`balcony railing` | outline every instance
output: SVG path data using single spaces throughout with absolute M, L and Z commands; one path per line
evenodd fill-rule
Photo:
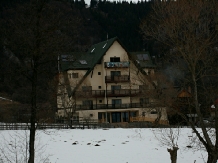
M 125 82 L 129 82 L 130 80 L 129 75 L 121 75 L 117 76 L 105 76 L 105 83 L 112 83 Z
M 107 90 L 107 97 L 121 97 L 132 96 L 136 96 L 142 93 L 141 90 L 137 89 L 118 89 L 116 90 Z M 105 90 L 91 90 L 89 91 L 77 91 L 76 94 L 77 97 L 84 97 L 82 98 L 89 97 L 105 97 Z
M 113 97 L 113 96 L 117 97 L 130 96 L 135 96 L 141 93 L 139 89 L 132 89 L 134 90 L 128 89 L 119 89 L 115 90 L 107 90 L 107 96 L 109 97 Z
M 88 97 L 104 97 L 105 95 L 105 90 L 92 90 L 88 91 L 77 91 L 76 93 L 77 97 L 85 97 L 83 98 Z
M 121 109 L 136 108 L 154 107 L 156 105 L 149 103 L 149 104 L 133 103 L 130 103 L 126 104 L 101 104 L 85 105 L 76 105 L 76 110 L 86 110 L 101 109 Z
M 105 62 L 104 65 L 105 63 L 105 68 L 128 68 L 129 66 L 129 62 Z

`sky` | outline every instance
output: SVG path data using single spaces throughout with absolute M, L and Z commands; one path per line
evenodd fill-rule
M 113 163 L 170 163 L 170 156 L 166 149 L 171 147 L 170 146 L 164 145 L 158 141 L 155 137 L 158 137 L 160 130 L 156 129 L 148 129 L 150 128 L 142 129 L 138 128 L 128 129 L 117 128 L 115 129 L 76 129 L 54 130 L 45 130 L 37 131 L 36 142 L 36 163 Z M 5 159 L 4 154 L 9 157 L 9 153 L 11 154 L 9 158 L 11 162 L 15 162 L 17 157 L 18 162 L 24 162 L 23 160 L 28 152 L 25 147 L 26 145 L 29 131 L 0 130 L 0 148 L 1 152 L 0 159 Z M 178 154 L 178 163 L 193 163 L 195 159 L 197 163 L 204 163 L 204 158 L 206 158 L 206 152 L 198 149 L 196 150 L 191 143 L 194 136 L 190 128 L 185 128 L 180 130 L 178 140 L 175 140 L 179 147 Z M 4 163 L 8 162 L 7 160 L 3 160 Z M 165 133 L 169 129 L 164 129 Z M 194 148 L 188 148 L 189 145 Z
M 110 0 L 108 1 L 115 2 L 113 1 L 120 2 L 124 1 L 128 2 L 132 1 L 133 3 L 137 3 L 139 1 L 137 0 Z M 92 0 L 85 0 L 85 3 L 88 5 L 90 5 L 90 1 Z

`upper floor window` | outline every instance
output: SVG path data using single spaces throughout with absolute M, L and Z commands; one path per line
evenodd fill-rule
M 121 74 L 121 72 L 119 71 L 111 71 L 111 76 L 120 76 Z
M 82 86 L 82 91 L 91 91 L 92 90 L 92 86 Z
M 140 98 L 140 105 L 147 104 L 149 104 L 149 98 Z
M 78 78 L 78 73 L 72 73 L 72 78 Z
M 120 62 L 120 57 L 110 57 L 110 62 Z

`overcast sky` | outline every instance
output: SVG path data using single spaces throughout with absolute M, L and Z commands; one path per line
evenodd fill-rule
M 92 0 L 85 0 L 85 3 L 88 5 L 90 5 L 90 1 Z M 109 1 L 113 1 L 111 2 L 115 1 L 120 2 L 118 1 L 122 2 L 122 0 L 106 0 Z M 139 1 L 137 0 L 132 0 L 132 1 L 133 3 L 137 3 Z M 125 0 L 125 1 L 130 2 L 131 0 Z M 123 0 L 123 1 L 124 1 L 124 0 Z

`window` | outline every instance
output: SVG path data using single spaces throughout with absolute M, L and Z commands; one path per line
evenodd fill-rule
M 121 108 L 122 103 L 121 99 L 112 99 L 112 107 L 113 109 L 120 108 Z
M 82 91 L 86 92 L 87 91 L 92 91 L 92 86 L 82 86 Z
M 72 78 L 78 78 L 78 73 L 72 73 Z
M 111 88 L 111 90 L 120 90 L 121 89 L 121 85 L 112 85 Z
M 99 103 L 102 103 L 102 100 L 99 100 Z
M 128 122 L 129 120 L 129 113 L 127 112 L 122 112 L 122 121 L 124 122 Z
M 83 108 L 86 109 L 93 109 L 93 101 L 91 100 L 84 100 L 83 103 Z
M 120 62 L 120 57 L 110 57 L 110 62 Z
M 121 99 L 112 99 L 112 104 L 121 104 L 122 103 Z
M 157 114 L 157 111 L 155 110 L 153 110 L 149 113 L 152 114 Z
M 149 104 L 149 98 L 140 98 L 140 105 L 143 106 L 145 105 L 143 104 Z
M 101 75 L 101 72 L 98 72 L 98 75 Z
M 101 89 L 101 86 L 98 86 L 99 89 Z
M 111 71 L 111 76 L 120 76 L 121 74 L 121 72 L 119 71 Z

